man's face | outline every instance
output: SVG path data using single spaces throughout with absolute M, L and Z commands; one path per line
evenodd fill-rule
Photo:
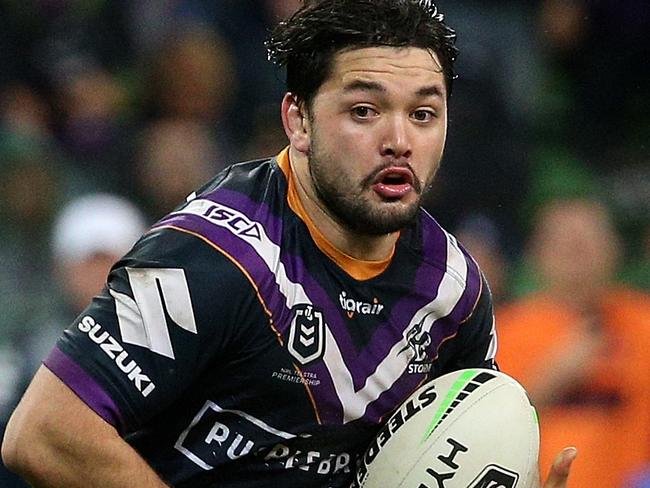
M 379 235 L 397 231 L 410 223 L 416 216 L 424 190 L 429 186 L 439 165 L 445 142 L 447 127 L 446 89 L 443 75 L 436 57 L 426 50 L 418 48 L 373 47 L 340 52 L 335 56 L 331 74 L 314 97 L 308 119 L 310 141 L 308 157 L 311 177 L 316 194 L 332 217 L 347 228 L 366 235 Z

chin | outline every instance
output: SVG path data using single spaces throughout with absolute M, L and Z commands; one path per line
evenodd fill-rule
M 396 212 L 382 206 L 377 208 L 375 212 L 370 212 L 356 218 L 348 221 L 350 227 L 356 231 L 368 235 L 376 236 L 390 234 L 401 230 L 413 224 L 418 214 L 418 205 L 413 205 Z

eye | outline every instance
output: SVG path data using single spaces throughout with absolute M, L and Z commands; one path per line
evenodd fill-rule
M 368 106 L 362 105 L 352 107 L 351 112 L 354 117 L 358 119 L 364 119 L 362 120 L 369 119 L 377 115 L 377 111 L 372 108 Z
M 428 122 L 436 117 L 436 113 L 432 110 L 423 109 L 419 109 L 412 112 L 411 117 L 418 122 Z

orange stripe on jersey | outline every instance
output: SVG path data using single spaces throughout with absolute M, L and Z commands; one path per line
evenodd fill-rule
M 196 237 L 202 240 L 221 253 L 231 261 L 246 277 L 254 289 L 257 297 L 265 312 L 269 317 L 269 324 L 276 335 L 279 343 L 284 347 L 284 343 L 281 335 L 275 326 L 272 317 L 272 313 L 266 305 L 264 300 L 261 295 L 257 286 L 252 277 L 248 272 L 235 258 L 222 248 L 202 235 L 173 225 L 164 225 L 156 228 L 167 228 L 179 231 Z M 307 393 L 309 400 L 312 405 L 317 422 L 320 424 L 322 423 L 314 397 L 309 386 L 305 380 L 302 372 L 295 364 L 293 365 L 303 381 L 302 383 Z
M 281 335 L 273 323 L 272 313 L 266 305 L 264 300 L 261 295 L 257 286 L 252 277 L 244 267 L 235 258 L 222 248 L 202 235 L 173 225 L 164 225 L 157 228 L 167 228 L 179 231 L 196 237 L 202 240 L 221 253 L 231 261 L 246 277 L 253 287 L 260 302 L 265 312 L 269 317 L 269 324 L 276 335 L 281 346 L 285 346 Z M 321 424 L 322 422 L 319 415 L 317 405 L 310 388 L 304 378 L 302 371 L 294 364 L 295 369 L 303 381 L 302 383 L 306 390 L 309 400 L 312 405 L 317 422 Z
M 252 277 L 244 267 L 232 255 L 216 244 L 205 237 L 195 232 L 172 225 L 163 225 L 155 229 L 167 228 L 179 231 L 196 237 L 202 240 L 228 258 L 246 277 L 254 289 L 257 297 L 269 319 L 269 324 L 276 335 L 281 346 L 284 346 L 283 340 L 281 335 L 274 324 L 272 313 L 267 306 L 259 291 L 259 289 Z
M 395 252 L 395 246 L 388 257 L 379 261 L 366 261 L 355 258 L 339 250 L 325 238 L 307 213 L 300 199 L 296 189 L 289 158 L 289 149 L 285 148 L 276 158 L 280 168 L 287 178 L 288 184 L 288 190 L 287 201 L 289 206 L 292 210 L 306 225 L 312 238 L 319 249 L 341 268 L 354 278 L 358 280 L 367 280 L 375 277 L 382 273 L 389 265 Z

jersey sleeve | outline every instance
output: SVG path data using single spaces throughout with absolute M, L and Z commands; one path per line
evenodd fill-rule
M 476 304 L 468 318 L 460 324 L 456 337 L 442 346 L 440 353 L 440 358 L 445 372 L 468 368 L 479 368 L 498 369 L 495 359 L 497 343 L 492 297 L 488 284 L 483 275 L 481 275 L 481 290 Z
M 183 395 L 208 367 L 216 367 L 246 340 L 246 321 L 240 317 L 259 316 L 259 304 L 254 290 L 246 276 L 232 259 L 195 236 L 170 228 L 157 230 L 142 238 L 130 253 L 114 266 L 109 275 L 104 289 L 66 330 L 44 363 L 90 407 L 123 434 L 135 431 Z

